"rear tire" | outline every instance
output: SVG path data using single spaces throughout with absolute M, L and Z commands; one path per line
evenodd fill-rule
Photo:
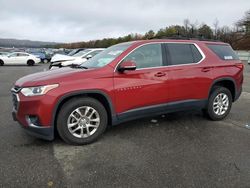
M 207 117 L 212 120 L 215 121 L 221 120 L 225 118 L 230 112 L 232 104 L 232 95 L 230 91 L 226 88 L 217 86 L 212 89 L 212 92 L 209 97 L 208 102 L 207 108 L 204 110 L 203 110 Z
M 28 66 L 32 66 L 36 63 L 32 60 L 28 60 L 27 63 Z
M 3 60 L 0 60 L 0 66 L 3 66 L 4 64 Z
M 103 105 L 98 101 L 92 98 L 86 97 L 84 98 L 75 98 L 71 99 L 64 104 L 61 108 L 58 114 L 57 121 L 57 129 L 60 136 L 66 143 L 74 145 L 82 145 L 91 143 L 95 141 L 103 134 L 106 129 L 108 121 L 107 111 Z

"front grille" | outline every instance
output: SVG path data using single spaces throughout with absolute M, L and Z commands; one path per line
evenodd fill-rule
M 16 110 L 17 112 L 18 107 L 18 103 L 19 103 L 17 94 L 13 93 L 12 94 L 12 99 L 14 110 Z
M 12 99 L 14 110 L 18 111 L 16 110 L 18 110 L 19 100 L 18 94 L 21 90 L 22 88 L 18 86 L 14 86 L 11 90 L 12 95 Z
M 16 93 L 20 92 L 20 91 L 22 88 L 18 86 L 14 86 L 11 90 L 12 92 Z

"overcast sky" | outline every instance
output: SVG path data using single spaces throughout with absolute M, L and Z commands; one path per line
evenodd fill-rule
M 183 19 L 188 18 L 192 22 L 206 23 L 212 26 L 216 17 L 219 21 L 220 26 L 226 25 L 231 26 L 244 15 L 244 12 L 250 9 L 250 0 L 211 0 L 207 1 L 195 0 L 107 0 L 24 0 L 0 0 L 0 38 L 11 38 L 61 42 L 69 42 L 84 41 L 92 39 L 100 39 L 106 37 L 117 37 L 132 33 L 140 33 L 142 34 L 151 29 L 156 30 L 174 24 L 183 24 Z

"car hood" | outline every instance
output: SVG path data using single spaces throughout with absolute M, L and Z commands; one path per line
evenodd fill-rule
M 92 69 L 85 70 L 83 69 L 65 68 L 61 68 L 59 69 L 51 70 L 37 73 L 28 75 L 23 77 L 16 81 L 16 86 L 23 87 L 36 86 L 41 85 L 54 84 L 59 82 L 63 82 L 66 78 L 69 78 L 70 80 L 71 75 L 75 74 L 76 73 L 80 73 L 84 71 L 88 71 Z
M 75 58 L 75 57 L 59 54 L 57 54 L 55 55 L 51 58 L 51 63 L 61 61 L 65 61 L 74 60 Z

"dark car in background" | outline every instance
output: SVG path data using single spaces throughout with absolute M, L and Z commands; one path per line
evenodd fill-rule
M 46 63 L 48 63 L 49 62 L 51 58 L 47 57 L 45 53 L 41 52 L 32 52 L 30 53 L 41 59 L 41 62 Z
M 47 63 L 51 60 L 51 55 L 47 53 L 45 49 L 41 48 L 32 48 L 24 50 L 29 53 L 34 55 L 42 61 L 40 62 Z

